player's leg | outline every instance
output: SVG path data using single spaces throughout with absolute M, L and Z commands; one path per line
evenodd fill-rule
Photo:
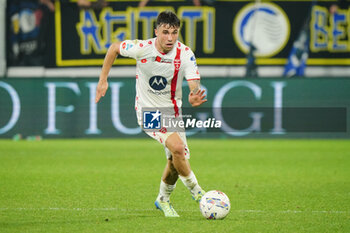
M 165 216 L 168 217 L 179 217 L 179 216 L 173 207 L 170 201 L 170 195 L 175 188 L 178 177 L 178 174 L 172 163 L 171 158 L 169 158 L 166 166 L 163 173 L 160 185 L 160 188 L 158 196 L 155 202 L 156 207 L 161 210 L 162 210 Z
M 155 206 L 163 212 L 166 217 L 179 217 L 179 216 L 174 209 L 169 199 L 170 195 L 175 188 L 176 186 L 176 182 L 178 178 L 178 174 L 171 161 L 172 158 L 171 154 L 169 150 L 165 148 L 165 149 L 166 155 L 168 160 L 162 176 L 160 184 L 159 193 L 155 201 Z M 169 134 L 165 134 L 158 132 L 146 132 L 149 136 L 153 138 L 163 145 L 165 147 L 165 143 L 166 139 Z
M 165 183 L 173 185 L 177 183 L 176 182 L 178 179 L 178 173 L 174 166 L 172 162 L 172 158 L 168 158 L 166 166 L 163 172 L 162 179 Z
M 167 163 L 165 168 L 163 172 L 162 178 L 161 180 L 159 193 L 157 199 L 161 200 L 162 201 L 168 201 L 171 193 L 175 189 L 177 180 L 178 180 L 178 174 L 175 168 L 172 163 L 171 158 L 167 160 Z
M 172 163 L 174 167 L 178 173 L 181 180 L 191 193 L 194 200 L 199 201 L 204 194 L 205 193 L 199 185 L 195 175 L 191 169 L 190 164 L 186 156 L 185 145 L 183 140 L 178 133 L 172 133 L 166 140 L 165 145 L 170 151 L 172 155 Z
M 182 176 L 189 176 L 191 172 L 191 169 L 187 160 L 185 156 L 185 145 L 178 133 L 172 133 L 167 139 L 165 143 L 166 146 L 170 151 L 172 155 L 172 162 L 175 168 L 181 177 Z

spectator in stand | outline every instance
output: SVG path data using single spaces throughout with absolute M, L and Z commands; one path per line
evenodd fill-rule
M 332 4 L 329 9 L 329 11 L 331 15 L 335 14 L 338 10 L 339 8 L 343 9 L 347 9 L 349 6 L 349 2 L 348 2 L 345 0 L 338 0 L 337 3 Z
M 101 9 L 107 6 L 109 4 L 105 1 L 107 0 L 98 0 L 94 2 L 92 2 L 88 0 L 78 0 L 77 3 L 78 6 L 83 9 L 89 9 L 87 8 L 97 9 Z
M 39 0 L 39 3 L 44 5 L 52 12 L 55 10 L 54 3 L 50 0 Z

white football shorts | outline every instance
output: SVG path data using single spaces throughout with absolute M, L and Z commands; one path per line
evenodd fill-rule
M 185 158 L 188 159 L 190 158 L 190 151 L 187 144 L 186 133 L 184 132 L 168 132 L 166 129 L 162 128 L 163 129 L 152 131 L 146 131 L 144 130 L 145 133 L 157 141 L 164 146 L 165 152 L 167 159 L 171 159 L 172 157 L 172 155 L 170 151 L 166 146 L 165 143 L 167 139 L 170 135 L 174 133 L 178 133 L 183 142 L 185 146 Z M 137 120 L 138 118 L 138 123 L 142 129 L 142 115 L 141 111 L 137 110 L 136 109 Z
M 172 155 L 170 151 L 166 146 L 165 143 L 167 139 L 170 135 L 174 133 L 178 133 L 183 142 L 185 146 L 185 158 L 188 159 L 190 158 L 190 152 L 187 143 L 186 135 L 185 132 L 161 132 L 153 131 L 155 132 L 145 131 L 145 133 L 149 135 L 151 137 L 156 140 L 164 146 L 165 151 L 167 159 L 171 159 L 172 157 Z

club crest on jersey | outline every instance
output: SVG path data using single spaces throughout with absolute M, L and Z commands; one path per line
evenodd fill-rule
M 159 76 L 154 76 L 149 79 L 149 85 L 153 88 L 151 89 L 158 90 L 156 91 L 162 90 L 166 87 L 167 83 L 167 81 L 165 77 Z
M 177 70 L 179 70 L 180 69 L 181 61 L 180 59 L 175 59 L 174 63 L 176 71 Z

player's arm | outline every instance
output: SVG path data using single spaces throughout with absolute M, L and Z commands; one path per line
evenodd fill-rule
M 205 90 L 200 90 L 200 81 L 199 79 L 197 80 L 188 80 L 189 90 L 190 88 L 190 93 L 188 99 L 190 104 L 194 107 L 200 106 L 202 104 L 207 101 L 207 99 L 203 99 L 207 96 L 204 94 Z
M 107 79 L 108 79 L 108 75 L 116 57 L 120 54 L 120 42 L 114 42 L 109 48 L 104 59 L 102 70 L 99 77 L 99 81 L 96 89 L 96 93 L 95 102 L 98 103 L 101 97 L 104 97 L 106 92 L 108 88 L 108 84 Z

